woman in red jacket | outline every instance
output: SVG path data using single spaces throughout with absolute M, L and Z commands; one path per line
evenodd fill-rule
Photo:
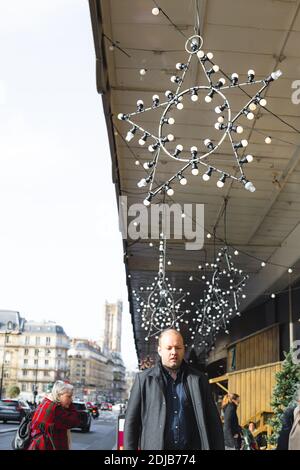
M 56 381 L 53 387 L 51 394 L 47 396 L 37 408 L 33 416 L 31 428 L 31 436 L 32 440 L 29 446 L 28 450 L 70 450 L 70 429 L 80 425 L 80 420 L 78 412 L 72 403 L 73 393 L 73 386 L 66 382 L 60 381 Z

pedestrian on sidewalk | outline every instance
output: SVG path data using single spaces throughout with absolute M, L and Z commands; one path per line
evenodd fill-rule
M 222 409 L 224 417 L 224 426 L 225 450 L 240 450 L 241 446 L 241 428 L 239 424 L 237 413 L 237 408 L 240 402 L 240 396 L 234 393 L 229 393 L 224 396 L 222 403 Z
M 73 393 L 73 387 L 70 383 L 59 380 L 55 382 L 52 391 L 42 402 L 37 408 L 32 418 L 31 433 L 31 441 L 28 450 L 69 450 L 71 446 L 71 436 L 70 429 L 80 425 L 80 417 L 75 407 L 72 403 Z
M 125 450 L 202 450 L 211 450 L 224 449 L 224 440 L 222 426 L 218 411 L 212 397 L 207 378 L 203 373 L 191 368 L 184 360 L 185 349 L 182 335 L 176 329 L 167 329 L 160 335 L 158 345 L 158 352 L 160 359 L 156 366 L 138 373 L 133 386 L 125 415 L 124 446 Z

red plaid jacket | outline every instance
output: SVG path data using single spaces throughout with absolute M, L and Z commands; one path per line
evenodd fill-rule
M 78 412 L 72 403 L 68 409 L 62 407 L 60 404 L 53 402 L 46 397 L 41 404 L 37 408 L 33 416 L 31 430 L 31 434 L 32 440 L 27 450 L 68 450 L 69 446 L 68 443 L 67 430 L 80 425 L 80 418 Z

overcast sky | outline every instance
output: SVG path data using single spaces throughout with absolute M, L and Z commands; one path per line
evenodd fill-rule
M 118 226 L 117 205 L 111 175 L 111 162 L 101 101 L 95 86 L 95 55 L 88 4 L 86 0 L 14 0 L 0 0 L 0 267 L 0 309 L 18 310 L 26 319 L 58 321 L 69 336 L 82 336 L 98 341 L 100 334 L 102 307 L 106 299 L 113 302 L 120 297 L 124 303 L 122 344 L 126 346 L 126 355 L 123 348 L 123 360 L 128 367 L 134 368 L 137 362 L 135 354 L 122 255 L 122 241 Z

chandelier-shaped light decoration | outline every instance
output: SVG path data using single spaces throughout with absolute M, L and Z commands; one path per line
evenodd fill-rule
M 184 321 L 183 316 L 190 313 L 190 310 L 184 309 L 187 296 L 190 296 L 189 292 L 183 293 L 182 287 L 179 289 L 172 287 L 166 275 L 165 267 L 166 263 L 166 238 L 161 234 L 159 248 L 159 267 L 158 274 L 155 278 L 151 286 L 145 287 L 140 287 L 139 292 L 133 291 L 133 295 L 138 304 L 137 312 L 141 314 L 141 326 L 146 332 L 145 340 L 148 341 L 150 337 L 159 335 L 162 331 L 168 328 L 175 328 L 179 330 L 180 322 Z
M 214 264 L 212 266 L 214 270 L 210 281 L 207 281 L 207 287 L 192 318 L 189 323 L 189 331 L 192 344 L 198 343 L 199 347 L 207 349 L 211 347 L 215 340 L 217 334 L 222 330 L 229 334 L 228 327 L 231 319 L 235 316 L 240 316 L 239 306 L 241 299 L 246 297 L 243 293 L 243 289 L 249 276 L 243 273 L 242 269 L 235 268 L 227 247 L 223 247 L 219 252 Z
M 128 123 L 131 127 L 126 136 L 128 142 L 138 136 L 141 147 L 147 145 L 151 157 L 149 161 L 144 163 L 144 167 L 149 173 L 136 184 L 141 188 L 148 186 L 148 194 L 144 201 L 145 206 L 149 206 L 154 197 L 159 193 L 163 192 L 171 196 L 175 193 L 173 187 L 177 181 L 183 185 L 187 183 L 186 173 L 191 169 L 191 174 L 195 176 L 199 174 L 199 164 L 203 169 L 202 179 L 207 182 L 213 174 L 217 175 L 217 188 L 222 188 L 227 180 L 231 179 L 242 184 L 247 191 L 254 192 L 255 188 L 254 184 L 248 180 L 244 171 L 244 166 L 254 160 L 252 155 L 243 155 L 249 141 L 240 137 L 244 130 L 239 121 L 245 117 L 252 121 L 256 107 L 266 105 L 266 100 L 262 95 L 271 82 L 279 78 L 282 74 L 280 70 L 272 73 L 266 78 L 262 80 L 256 80 L 254 70 L 248 70 L 246 82 L 239 83 L 239 75 L 233 72 L 227 85 L 225 75 L 212 60 L 214 55 L 210 52 L 206 53 L 202 50 L 203 38 L 196 34 L 186 41 L 185 48 L 188 54 L 186 63 L 176 63 L 176 75 L 171 76 L 171 81 L 176 87 L 175 91 L 166 90 L 165 94 L 166 100 L 161 103 L 159 95 L 153 95 L 152 103 L 148 108 L 140 98 L 137 102 L 137 111 L 127 114 L 119 113 L 118 118 Z M 186 99 L 190 99 L 194 104 L 202 97 L 205 106 L 213 106 L 216 114 L 216 122 L 214 126 L 220 136 L 215 139 L 207 135 L 199 148 L 192 142 L 187 151 L 180 142 L 175 145 L 175 136 L 169 131 L 175 122 L 174 113 L 183 109 Z M 185 164 L 165 182 L 154 188 L 154 180 L 161 151 L 170 158 Z M 257 85 L 257 91 L 248 100 L 240 111 L 234 113 L 225 92 L 233 88 L 249 86 Z M 206 85 L 197 85 L 184 89 L 183 85 L 193 59 L 199 61 L 208 82 Z M 134 121 L 139 115 L 161 107 L 162 112 L 158 126 L 158 131 L 155 135 Z M 218 165 L 218 156 L 214 155 L 225 140 L 229 141 L 232 151 L 230 162 L 234 169 L 231 173 Z

